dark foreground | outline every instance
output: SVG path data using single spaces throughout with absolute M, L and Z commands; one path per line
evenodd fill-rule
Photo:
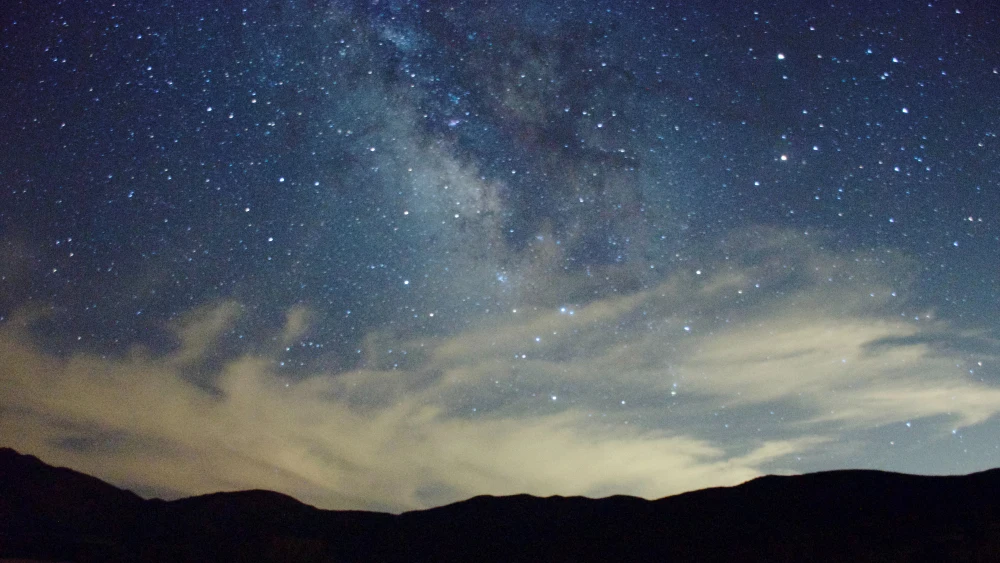
M 264 562 L 329 561 L 965 561 L 1000 561 L 1000 469 L 958 477 L 926 477 L 870 471 L 838 471 L 791 477 L 762 477 L 736 487 L 708 489 L 652 501 L 622 496 L 595 500 L 577 497 L 478 497 L 440 508 L 395 515 L 367 512 L 319 510 L 275 492 L 259 491 L 214 494 L 172 501 L 149 500 L 72 470 L 52 467 L 9 449 L 0 449 L 0 558 L 64 561 L 151 561 L 174 562 L 245 561 Z

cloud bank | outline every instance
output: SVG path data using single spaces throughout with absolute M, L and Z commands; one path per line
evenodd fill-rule
M 631 494 L 653 498 L 709 486 L 736 484 L 766 472 L 797 472 L 796 457 L 834 447 L 849 448 L 855 434 L 880 425 L 920 423 L 928 439 L 986 421 L 1000 412 L 1000 390 L 974 375 L 976 367 L 996 361 L 997 343 L 981 335 L 959 330 L 906 302 L 908 261 L 889 253 L 841 255 L 824 247 L 819 236 L 760 229 L 738 233 L 650 287 L 573 303 L 535 302 L 482 318 L 464 329 L 436 335 L 373 335 L 357 369 L 286 375 L 270 349 L 211 362 L 218 337 L 241 314 L 238 302 L 222 301 L 192 310 L 173 327 L 178 345 L 160 356 L 138 346 L 125 356 L 57 355 L 38 346 L 31 327 L 43 314 L 24 308 L 0 327 L 0 430 L 11 446 L 144 492 L 168 497 L 247 488 L 272 488 L 325 508 L 362 508 L 397 511 L 434 506 L 480 494 L 590 495 Z M 286 324 L 272 339 L 285 346 L 307 332 L 312 312 L 300 305 L 287 311 Z M 548 283 L 585 290 L 593 281 L 580 272 L 553 276 Z M 782 426 L 767 426 L 776 408 L 784 413 Z M 616 276 L 612 269 L 589 275 Z

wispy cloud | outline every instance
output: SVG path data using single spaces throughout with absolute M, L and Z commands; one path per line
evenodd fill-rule
M 10 445 L 142 490 L 175 495 L 254 487 L 275 488 L 324 507 L 402 510 L 436 505 L 478 494 L 635 494 L 651 498 L 707 486 L 738 483 L 766 471 L 793 469 L 786 460 L 873 424 L 932 417 L 944 427 L 979 424 L 1000 412 L 1000 391 L 968 376 L 968 354 L 936 343 L 940 334 L 976 339 L 981 360 L 993 362 L 997 344 L 924 317 L 900 316 L 891 280 L 857 260 L 848 260 L 783 233 L 771 233 L 756 247 L 724 254 L 693 271 L 679 271 L 648 289 L 564 307 L 534 307 L 487 318 L 466 330 L 447 337 L 404 337 L 392 345 L 412 352 L 409 361 L 392 369 L 383 363 L 349 372 L 284 376 L 269 353 L 233 357 L 213 368 L 211 389 L 193 383 L 186 370 L 206 356 L 239 313 L 239 304 L 227 301 L 193 311 L 174 327 L 180 346 L 162 357 L 137 349 L 127 357 L 55 356 L 34 344 L 26 328 L 32 320 L 15 316 L 0 329 L 0 428 Z M 713 438 L 691 415 L 721 403 L 736 409 L 779 403 L 793 405 L 797 414 L 782 435 L 752 434 L 729 440 Z M 287 345 L 309 330 L 309 310 L 296 306 L 276 338 Z
M 733 456 L 708 442 L 673 433 L 599 423 L 573 408 L 547 415 L 452 417 L 426 399 L 433 391 L 399 395 L 396 403 L 374 408 L 355 408 L 339 394 L 347 387 L 387 377 L 405 380 L 407 373 L 353 373 L 345 376 L 317 375 L 297 383 L 276 377 L 265 359 L 243 358 L 229 363 L 218 377 L 219 398 L 184 380 L 171 359 L 109 360 L 83 356 L 65 360 L 52 359 L 7 330 L 0 341 L 3 385 L 12 392 L 4 395 L 0 425 L 14 446 L 127 485 L 140 485 L 146 490 L 191 494 L 223 489 L 263 487 L 285 491 L 322 506 L 379 508 L 394 510 L 431 506 L 481 493 L 592 494 L 627 493 L 658 496 L 711 485 L 736 483 L 760 474 L 756 466 L 807 445 L 804 441 L 763 442 L 744 456 Z M 92 441 L 103 434 L 115 442 L 76 450 L 63 447 L 74 436 Z M 445 379 L 434 385 L 435 390 L 448 386 Z

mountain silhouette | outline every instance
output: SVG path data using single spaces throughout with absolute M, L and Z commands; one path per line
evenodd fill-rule
M 480 496 L 446 506 L 396 515 L 372 512 L 320 510 L 277 492 L 257 490 L 203 495 L 172 501 L 148 500 L 77 471 L 53 467 L 8 448 L 0 448 L 0 560 L 146 562 L 470 561 L 1000 561 L 1000 469 L 963 476 L 920 476 L 865 470 L 834 471 L 795 476 L 765 476 L 737 486 L 701 490 L 652 501 L 626 496 L 592 499 L 582 497 Z

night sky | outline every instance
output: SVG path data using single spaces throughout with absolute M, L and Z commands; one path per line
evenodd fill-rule
M 930 474 L 973 472 L 1000 464 L 1000 13 L 990 2 L 834 2 L 460 1 L 344 0 L 218 2 L 9 0 L 0 14 L 0 443 L 148 495 L 172 498 L 221 490 L 272 488 L 321 507 L 398 511 L 435 506 L 481 494 L 636 495 L 653 498 L 709 486 L 736 484 L 762 474 L 861 467 Z

